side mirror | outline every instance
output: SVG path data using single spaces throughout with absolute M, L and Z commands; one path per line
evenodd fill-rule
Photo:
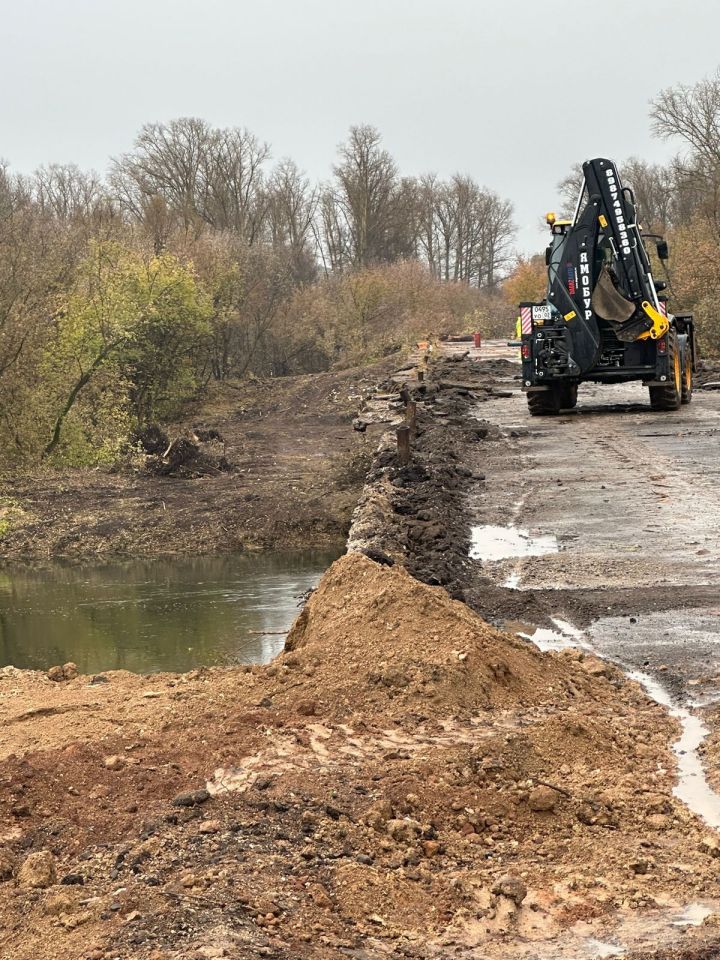
M 665 261 L 669 259 L 669 250 L 667 241 L 663 240 L 659 240 L 656 245 L 657 254 L 660 260 Z

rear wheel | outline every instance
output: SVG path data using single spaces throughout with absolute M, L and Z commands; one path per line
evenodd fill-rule
M 527 399 L 529 412 L 533 416 L 539 416 L 556 414 L 562 409 L 571 409 L 576 406 L 578 389 L 577 384 L 561 383 L 562 384 L 553 383 L 548 390 L 528 392 Z
M 691 402 L 693 390 L 693 374 L 692 355 L 689 344 L 685 347 L 681 393 L 681 404 L 687 404 Z
M 560 387 L 559 396 L 560 409 L 571 409 L 575 407 L 577 403 L 578 389 L 578 384 L 564 384 Z
M 668 381 L 661 385 L 649 386 L 651 409 L 658 411 L 669 411 L 679 409 L 682 401 L 683 377 L 683 371 L 681 365 L 681 358 L 677 332 L 672 328 L 668 333 L 666 338 L 667 348 L 668 374 Z

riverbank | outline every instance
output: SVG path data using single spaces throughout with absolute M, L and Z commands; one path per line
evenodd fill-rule
M 6 563 L 45 563 L 57 560 L 76 562 L 209 555 L 260 549 L 329 548 L 342 547 L 382 426 L 371 422 L 362 433 L 352 427 L 360 405 L 401 362 L 397 357 L 363 368 L 313 375 L 212 385 L 208 398 L 171 432 L 174 437 L 198 428 L 221 437 L 216 442 L 229 468 L 196 476 L 162 476 L 141 466 L 132 468 L 54 471 L 3 479 L 0 484 L 1 558 Z
M 529 643 L 493 629 L 443 590 L 422 585 L 404 571 L 351 554 L 335 562 L 289 635 L 286 652 L 268 666 L 143 677 L 121 673 L 52 682 L 40 674 L 3 670 L 0 681 L 0 797 L 4 816 L 0 902 L 0 954 L 18 960 L 219 957 L 335 958 L 341 953 L 418 958 L 489 956 L 583 956 L 586 942 L 606 936 L 619 925 L 653 919 L 655 937 L 678 937 L 672 921 L 690 901 L 720 902 L 720 887 L 702 825 L 673 795 L 675 722 L 616 670 L 576 652 L 542 654 Z

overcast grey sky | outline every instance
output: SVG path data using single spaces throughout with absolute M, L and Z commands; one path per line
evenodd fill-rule
M 45 162 L 73 162 L 104 172 L 109 157 L 128 149 L 141 123 L 193 115 L 219 125 L 245 126 L 271 144 L 275 158 L 290 154 L 314 179 L 328 176 L 337 146 L 352 123 L 377 125 L 404 174 L 465 172 L 515 202 L 520 248 L 530 251 L 545 245 L 537 219 L 556 202 L 555 186 L 573 163 L 591 156 L 666 158 L 675 150 L 651 137 L 647 102 L 660 88 L 678 82 L 693 83 L 719 65 L 720 6 L 711 0 L 495 0 L 383 0 L 267 0 L 255 3 L 239 0 L 0 0 L 0 156 L 25 173 Z

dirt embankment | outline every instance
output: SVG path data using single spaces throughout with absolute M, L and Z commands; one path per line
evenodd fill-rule
M 494 424 L 472 415 L 481 402 L 507 394 L 497 382 L 497 376 L 515 372 L 515 367 L 503 361 L 479 362 L 460 354 L 431 361 L 423 382 L 410 378 L 403 383 L 410 399 L 417 404 L 417 434 L 412 440 L 412 453 L 409 465 L 399 466 L 394 433 L 385 434 L 369 471 L 367 481 L 354 513 L 348 541 L 348 550 L 361 552 L 381 562 L 403 564 L 418 580 L 431 585 L 443 585 L 455 598 L 463 598 L 466 585 L 473 574 L 468 556 L 471 534 L 466 512 L 468 492 L 482 482 L 483 445 L 498 441 L 501 433 Z
M 354 552 L 335 562 L 295 625 L 284 653 L 268 667 L 200 671 L 187 675 L 144 678 L 122 673 L 53 683 L 40 674 L 6 670 L 0 681 L 0 956 L 19 960 L 228 958 L 232 960 L 404 956 L 410 958 L 559 956 L 618 921 L 651 914 L 667 925 L 667 910 L 691 899 L 719 899 L 720 886 L 701 826 L 672 795 L 674 722 L 613 668 L 578 653 L 542 654 L 527 642 L 499 633 L 441 589 L 422 585 L 399 566 L 386 567 Z
M 361 403 L 397 365 L 397 357 L 366 368 L 306 376 L 216 385 L 187 422 L 168 431 L 174 436 L 193 431 L 219 438 L 212 441 L 224 460 L 223 469 L 207 472 L 180 469 L 166 476 L 152 457 L 143 466 L 118 470 L 75 470 L 4 479 L 0 487 L 0 521 L 5 520 L 0 552 L 5 562 L 145 558 L 235 552 L 248 548 L 291 548 L 342 544 L 375 446 L 383 428 L 373 424 L 363 434 L 353 428 L 353 420 Z M 165 458 L 170 470 L 175 450 Z

